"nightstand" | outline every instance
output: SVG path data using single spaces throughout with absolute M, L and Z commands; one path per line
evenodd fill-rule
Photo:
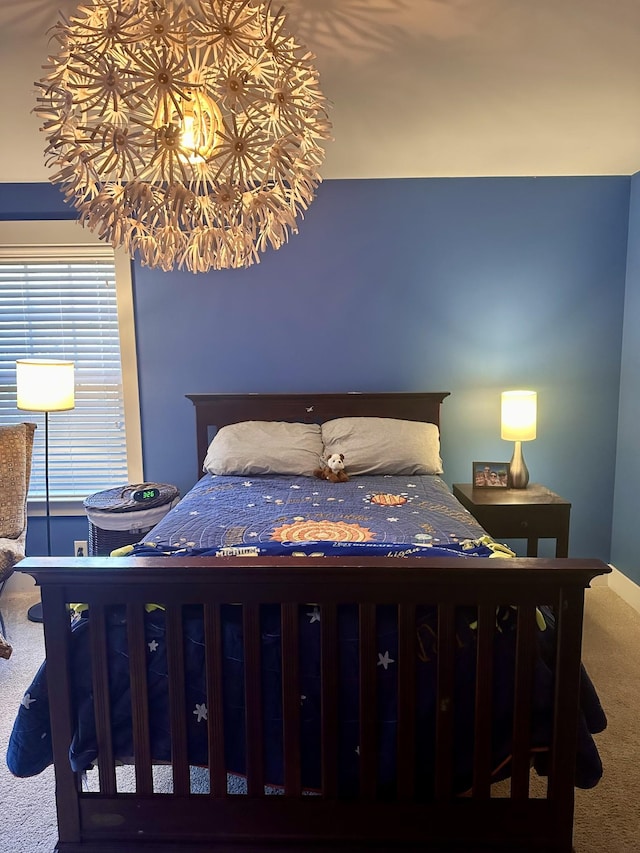
M 529 484 L 526 489 L 474 488 L 472 484 L 453 484 L 453 494 L 470 512 L 485 530 L 495 539 L 512 539 L 523 538 L 527 540 L 527 556 L 533 557 L 537 556 L 538 540 L 542 538 L 556 539 L 556 557 L 568 557 L 568 550 L 571 503 L 539 484 Z

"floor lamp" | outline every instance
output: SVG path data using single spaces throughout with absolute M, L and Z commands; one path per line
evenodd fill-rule
M 35 412 L 45 412 L 45 475 L 46 511 L 47 555 L 51 557 L 51 532 L 49 478 L 49 430 L 48 417 L 50 412 L 71 410 L 75 407 L 74 386 L 74 362 L 50 359 L 25 359 L 16 361 L 17 409 Z M 43 622 L 42 605 L 39 601 L 30 608 L 27 616 L 32 622 Z

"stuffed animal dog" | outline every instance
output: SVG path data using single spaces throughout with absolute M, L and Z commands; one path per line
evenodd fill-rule
M 320 479 L 325 479 L 331 482 L 346 482 L 349 478 L 345 471 L 344 458 L 344 454 L 340 453 L 332 453 L 323 461 L 323 465 L 317 468 L 313 472 L 314 476 Z

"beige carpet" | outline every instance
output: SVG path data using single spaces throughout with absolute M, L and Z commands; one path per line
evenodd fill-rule
M 608 718 L 608 728 L 595 738 L 604 764 L 604 776 L 597 788 L 587 791 L 577 790 L 574 841 L 576 853 L 638 853 L 640 849 L 640 615 L 606 587 L 598 587 L 588 591 L 583 649 L 583 660 L 597 688 Z
M 577 790 L 575 826 L 575 853 L 639 853 L 640 844 L 640 616 L 607 587 L 598 587 L 587 592 L 587 602 L 583 659 L 596 686 L 609 719 L 609 727 L 596 738 L 605 769 L 604 778 L 594 790 Z M 56 839 L 53 773 L 51 769 L 31 779 L 15 779 L 8 772 L 4 759 L 8 738 L 19 701 L 43 656 L 42 627 L 25 619 L 27 608 L 37 597 L 33 592 L 4 594 L 1 601 L 9 638 L 15 648 L 10 660 L 0 660 L 0 853 L 52 853 Z M 532 776 L 532 785 L 541 784 Z

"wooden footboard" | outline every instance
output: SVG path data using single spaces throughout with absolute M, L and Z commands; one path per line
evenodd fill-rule
M 382 558 L 239 558 L 27 558 L 16 568 L 35 577 L 42 593 L 59 829 L 58 853 L 146 851 L 288 851 L 377 849 L 571 851 L 584 591 L 594 576 L 610 571 L 600 560 L 494 559 L 389 560 Z M 74 728 L 71 688 L 69 603 L 88 603 L 94 703 L 99 754 L 97 791 L 84 791 L 81 777 L 71 770 L 68 756 Z M 221 655 L 220 608 L 231 603 L 243 607 L 246 794 L 228 793 L 221 697 L 224 690 Z M 494 796 L 491 756 L 493 649 L 497 607 L 518 608 L 510 795 Z M 337 670 L 340 653 L 336 624 L 337 608 L 347 602 L 359 608 L 359 789 L 354 797 L 341 798 L 338 774 L 339 735 Z M 311 603 L 319 608 L 321 639 L 321 791 L 315 795 L 305 795 L 300 767 L 300 672 L 297 605 Z M 171 792 L 155 792 L 150 744 L 144 634 L 145 604 L 161 603 L 166 609 L 171 741 Z M 536 605 L 551 605 L 557 617 L 556 673 L 547 796 L 530 797 L 531 727 Z M 186 727 L 185 678 L 182 622 L 185 605 L 203 605 L 209 757 L 207 794 L 191 790 Z M 477 606 L 477 675 L 475 693 L 473 776 L 471 788 L 462 795 L 454 790 L 454 681 L 456 646 L 455 613 L 458 606 Z M 397 775 L 394 793 L 381 795 L 377 785 L 376 604 L 397 607 Z M 133 721 L 133 790 L 119 791 L 110 721 L 109 681 L 105 629 L 108 607 L 126 606 Z M 284 779 L 280 796 L 265 792 L 261 665 L 260 606 L 280 605 L 282 632 L 282 728 Z M 416 605 L 437 607 L 436 749 L 431 795 L 426 800 L 416 777 Z

